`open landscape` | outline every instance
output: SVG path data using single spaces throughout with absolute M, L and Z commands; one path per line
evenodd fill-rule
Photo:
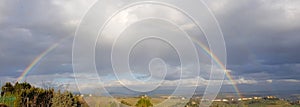
M 37 88 L 28 83 L 15 83 L 14 85 L 8 82 L 1 87 L 0 105 L 4 106 L 19 107 L 30 107 L 34 106 L 41 107 L 48 107 L 52 106 L 57 107 L 149 107 L 153 106 L 170 107 L 199 107 L 203 96 L 198 96 L 196 95 L 191 98 L 186 98 L 182 96 L 154 95 L 154 96 L 141 95 L 139 96 L 129 96 L 125 97 L 117 96 L 94 96 L 91 94 L 77 94 L 66 91 L 56 90 L 56 92 L 53 88 L 45 89 L 41 88 Z M 298 100 L 292 100 L 283 98 L 279 98 L 275 96 L 261 96 L 243 97 L 241 98 L 237 97 L 233 97 L 229 93 L 228 96 L 219 96 L 215 99 L 211 101 L 212 103 L 209 107 L 300 107 L 300 95 L 296 96 Z
M 300 0 L 0 0 L 0 107 L 300 107 Z

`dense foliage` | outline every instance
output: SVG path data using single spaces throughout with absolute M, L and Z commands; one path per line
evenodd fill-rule
M 16 82 L 14 85 L 9 82 L 7 82 L 1 87 L 1 91 L 0 104 L 5 104 L 9 106 L 20 107 L 67 107 L 78 106 L 81 104 L 77 104 L 76 98 L 74 97 L 72 93 L 68 92 L 67 91 L 62 93 L 58 90 L 57 92 L 52 88 L 47 89 L 39 88 L 33 86 L 26 82 L 22 83 L 20 83 Z
M 138 101 L 135 106 L 138 107 L 152 107 L 153 105 L 150 100 L 150 98 L 146 96 L 142 96 Z

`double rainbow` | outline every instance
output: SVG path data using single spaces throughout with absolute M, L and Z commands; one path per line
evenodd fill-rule
M 36 67 L 41 61 L 44 57 L 45 57 L 52 51 L 59 46 L 60 42 L 69 37 L 62 38 L 59 42 L 52 45 L 47 49 L 44 51 L 33 60 L 26 68 L 22 73 L 17 79 L 16 81 L 24 81 L 24 79 L 32 69 Z M 225 72 L 226 76 L 231 82 L 234 89 L 237 93 L 238 97 L 242 98 L 242 96 L 239 90 L 235 81 L 232 77 L 230 73 L 228 72 L 227 71 L 226 67 L 219 59 L 216 55 L 211 52 L 209 48 L 202 43 L 197 41 L 193 41 L 196 43 L 209 55 L 210 55 L 212 59 L 217 65 L 221 67 L 221 69 Z

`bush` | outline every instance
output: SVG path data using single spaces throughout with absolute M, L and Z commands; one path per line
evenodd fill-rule
M 139 100 L 135 106 L 138 107 L 152 107 L 153 105 L 151 102 L 149 97 L 143 96 L 139 99 Z
M 131 104 L 123 100 L 122 99 L 121 104 L 123 104 L 129 106 L 133 106 Z

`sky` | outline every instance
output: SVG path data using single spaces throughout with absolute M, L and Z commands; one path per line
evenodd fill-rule
M 205 0 L 205 2 L 215 16 L 219 24 L 223 34 L 226 45 L 227 59 L 227 68 L 237 85 L 241 90 L 245 89 L 268 90 L 294 90 L 296 85 L 300 85 L 300 56 L 300 41 L 300 0 L 278 0 L 274 1 L 268 0 Z M 72 66 L 72 48 L 74 35 L 77 27 L 89 8 L 95 0 L 0 0 L 0 78 L 1 82 L 8 81 L 15 81 L 30 64 L 42 53 L 55 44 L 59 45 L 40 60 L 27 75 L 25 80 L 40 86 L 47 82 L 49 84 L 75 84 Z M 180 62 L 174 48 L 167 43 L 154 39 L 150 39 L 137 45 L 133 50 L 129 60 L 131 69 L 135 72 L 136 77 L 142 78 L 150 74 L 147 69 L 149 61 L 157 62 L 152 65 L 153 71 L 151 75 L 158 79 L 152 81 L 162 79 L 166 86 L 172 86 L 177 84 L 179 80 L 180 68 Z M 108 51 L 112 41 L 111 36 L 105 35 L 97 41 L 96 49 L 96 63 L 98 72 L 105 86 L 109 87 L 120 86 L 120 81 L 130 85 L 134 85 L 145 86 L 157 83 L 137 83 L 129 79 L 130 74 L 122 71 L 120 73 L 120 80 L 116 80 L 112 72 L 113 72 Z M 122 50 L 129 43 L 133 42 L 133 38 L 129 38 L 128 35 L 133 35 L 137 36 L 142 32 L 153 32 L 174 30 L 170 24 L 154 20 L 147 21 L 136 24 L 124 31 L 116 49 Z M 128 10 L 112 21 L 121 21 L 136 20 L 136 16 L 128 14 L 130 11 L 141 14 L 152 12 L 155 14 L 163 16 L 161 13 L 168 13 L 169 17 L 183 22 L 182 28 L 189 30 L 194 27 L 178 13 L 164 8 L 156 7 L 143 10 Z M 187 85 L 196 84 L 193 80 L 199 76 L 193 66 L 193 55 L 186 58 L 191 60 L 191 62 L 187 61 L 186 65 L 182 66 L 183 73 L 182 82 Z M 206 71 L 211 67 L 203 53 L 199 52 L 199 57 L 205 59 L 201 62 L 202 66 L 201 69 L 205 73 L 199 74 L 203 77 L 198 85 L 203 85 L 207 84 L 207 75 Z M 174 40 L 186 40 L 179 37 L 181 33 L 177 31 L 165 32 L 166 38 L 178 35 Z M 189 52 L 194 50 L 191 48 L 183 48 L 191 45 L 182 43 L 179 48 Z M 161 69 L 168 69 L 164 79 L 161 76 Z M 226 77 L 223 85 L 229 85 L 233 84 Z M 199 38 L 202 39 L 204 34 L 190 30 L 195 35 L 203 35 Z M 89 78 L 89 74 L 79 76 L 78 78 Z M 85 88 L 91 88 L 94 86 L 88 83 Z M 117 54 L 118 58 L 123 58 L 124 54 Z M 150 60 L 159 57 L 165 61 L 158 60 Z M 106 30 L 106 34 L 112 33 L 115 31 Z

